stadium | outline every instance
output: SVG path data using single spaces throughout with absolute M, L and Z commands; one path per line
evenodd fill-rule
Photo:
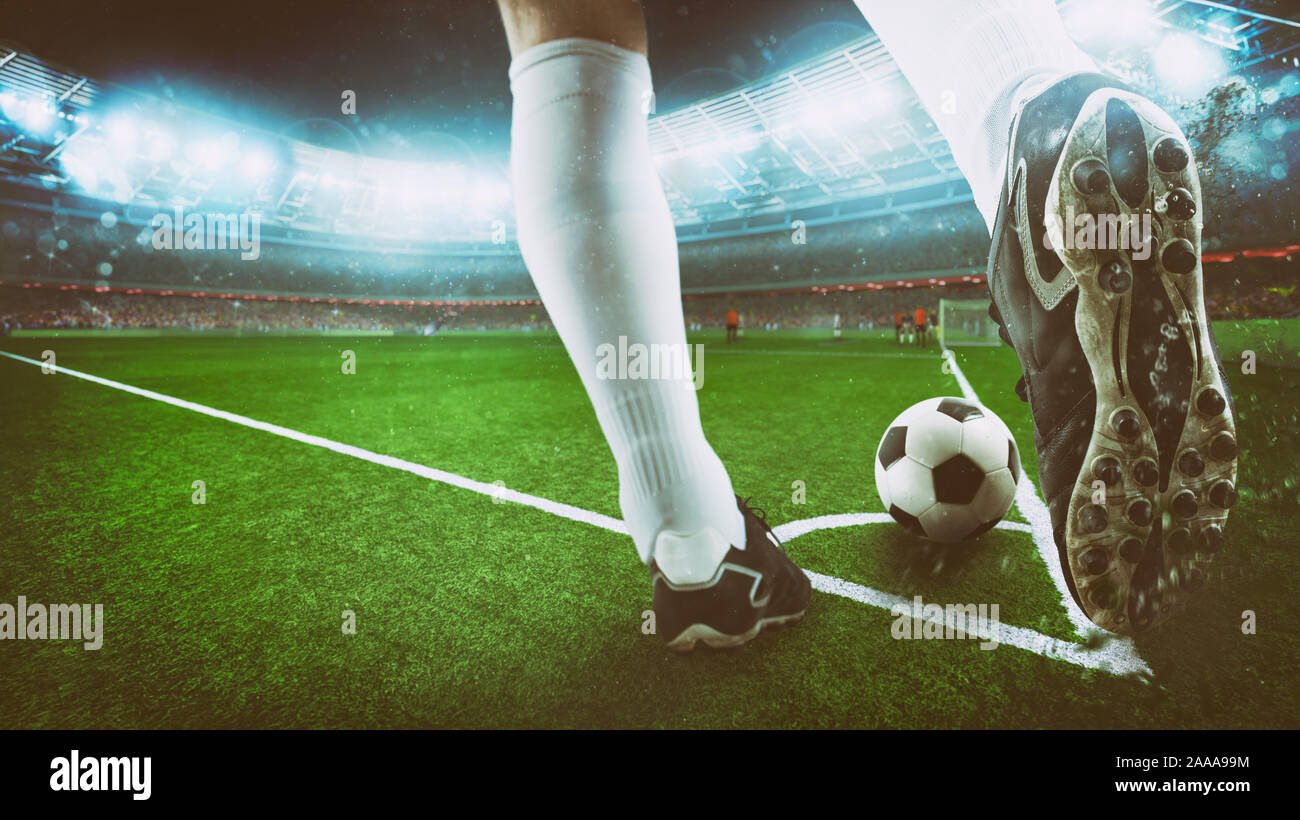
M 1300 20 L 1282 4 L 1243 0 L 1062 0 L 1056 4 L 1068 32 L 1099 66 L 1169 111 L 1192 147 L 1204 200 L 1204 299 L 1236 410 L 1239 500 L 1197 603 L 1171 622 L 1132 637 L 1099 630 L 1071 597 L 1038 484 L 1033 419 L 1014 389 L 1022 368 L 989 312 L 989 231 L 949 144 L 880 39 L 848 0 L 813 10 L 767 3 L 730 38 L 688 34 L 734 15 L 690 1 L 645 9 L 650 31 L 683 32 L 679 50 L 652 39 L 656 97 L 648 102 L 648 142 L 672 218 L 702 423 L 740 495 L 752 497 L 813 586 L 810 614 L 797 630 L 760 636 L 742 652 L 672 656 L 647 626 L 652 597 L 620 513 L 619 471 L 521 251 L 510 173 L 508 54 L 493 4 L 449 4 L 421 25 L 486 31 L 493 47 L 438 33 L 436 95 L 369 94 L 362 79 L 304 103 L 289 78 L 248 92 L 250 67 L 178 68 L 136 44 L 131 65 L 52 34 L 53 21 L 9 19 L 0 35 L 0 376 L 4 397 L 0 602 L 103 602 L 106 628 L 97 651 L 54 640 L 0 646 L 7 674 L 0 724 L 21 729 L 438 728 L 1296 728 L 1296 543 L 1300 498 L 1291 454 L 1300 449 L 1295 396 L 1300 383 Z M 957 396 L 995 412 L 1017 441 L 1024 472 L 1008 515 L 978 537 L 954 545 L 928 542 L 896 524 L 877 491 L 873 462 L 890 421 L 918 401 Z M 920 602 L 995 603 L 996 620 L 962 640 L 898 640 L 898 610 Z M 924 347 L 896 324 L 928 317 L 935 337 Z M 1112 36 L 1116 16 L 1144 23 L 1142 36 Z

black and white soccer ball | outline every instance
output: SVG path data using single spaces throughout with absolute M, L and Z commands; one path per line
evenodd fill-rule
M 1017 446 L 1006 425 L 986 407 L 963 398 L 937 397 L 917 403 L 900 414 L 887 429 L 878 447 L 875 463 L 876 486 L 881 500 L 892 517 L 907 530 L 930 540 L 949 543 L 972 538 L 992 528 L 1006 515 L 1013 501 L 1020 476 L 1020 464 Z

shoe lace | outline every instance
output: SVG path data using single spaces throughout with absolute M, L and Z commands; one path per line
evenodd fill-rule
M 765 531 L 780 551 L 785 552 L 785 548 L 783 543 L 776 535 L 771 525 L 767 522 L 765 510 L 750 505 L 751 496 L 740 500 L 740 507 L 743 512 L 750 512 L 761 522 Z

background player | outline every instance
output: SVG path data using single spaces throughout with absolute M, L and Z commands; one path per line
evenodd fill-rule
M 917 308 L 914 312 L 913 320 L 917 343 L 922 348 L 926 347 L 927 318 L 928 320 L 927 311 L 923 308 Z

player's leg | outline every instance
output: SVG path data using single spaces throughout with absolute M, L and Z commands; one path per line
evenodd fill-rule
M 1167 113 L 1098 69 L 1070 40 L 1051 0 L 856 0 L 949 141 L 993 234 L 988 280 L 1001 337 L 1016 349 L 1024 375 L 1016 390 L 1031 406 L 1039 455 L 1038 477 L 1051 514 L 1063 572 L 1075 599 L 1094 622 L 1116 632 L 1133 633 L 1165 620 L 1203 585 L 1209 560 L 1224 546 L 1223 524 L 1234 501 L 1237 447 L 1230 395 L 1205 311 L 1200 254 L 1203 209 L 1196 169 L 1186 138 Z M 1064 216 L 1071 212 L 1121 222 L 1131 240 L 1116 247 L 1069 248 L 1063 241 Z M 1104 504 L 1093 503 L 1098 480 L 1106 486 Z
M 639 2 L 633 0 L 498 0 L 512 58 L 517 58 L 528 50 L 546 42 L 570 38 L 580 38 L 602 42 L 645 56 L 647 52 L 647 39 L 643 13 Z
M 976 204 L 990 227 L 993 223 L 1006 159 L 1009 129 L 1018 104 L 1067 73 L 1097 71 L 1094 61 L 1078 48 L 1066 31 L 1051 0 L 854 0 L 953 149 L 954 159 L 970 184 Z
M 740 551 L 758 554 L 767 543 L 760 520 L 737 503 L 727 472 L 703 434 L 694 384 L 690 378 L 614 379 L 598 362 L 611 351 L 659 344 L 684 352 L 686 342 L 674 226 L 649 148 L 647 121 L 652 92 L 642 11 L 634 0 L 498 0 L 512 51 L 510 78 L 513 97 L 511 171 L 521 252 L 550 316 L 582 380 L 618 466 L 621 512 L 641 557 L 671 585 L 703 584 L 730 575 L 721 569 Z M 783 554 L 763 557 L 785 578 L 783 587 L 807 599 L 806 580 Z M 661 611 L 658 626 L 664 634 L 666 616 Z M 662 586 L 656 580 L 656 611 Z

